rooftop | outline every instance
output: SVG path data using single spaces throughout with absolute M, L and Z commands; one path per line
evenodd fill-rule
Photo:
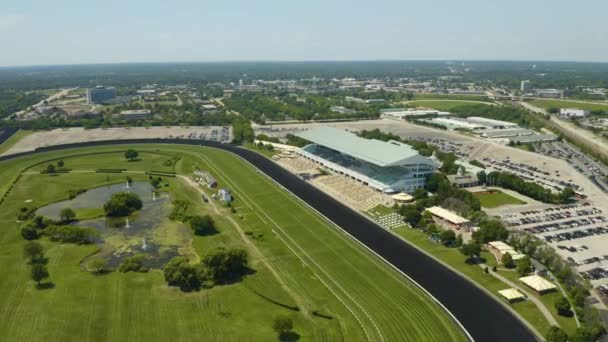
M 552 283 L 540 276 L 536 275 L 532 275 L 532 276 L 523 277 L 518 279 L 528 286 L 538 292 L 541 292 L 556 289 L 556 286 Z
M 296 134 L 296 135 L 313 143 L 324 146 L 339 152 L 381 167 L 402 165 L 408 162 L 431 164 L 433 163 L 430 159 L 420 156 L 417 151 L 412 148 L 408 145 L 394 141 L 386 142 L 373 139 L 368 139 L 362 138 L 351 132 L 330 127 L 319 127 L 307 131 Z
M 509 301 L 514 301 L 519 299 L 526 298 L 525 297 L 522 293 L 515 289 L 511 288 L 507 289 L 498 291 L 501 296 L 502 296 Z
M 438 206 L 432 206 L 434 207 L 427 208 L 426 211 L 430 212 L 430 213 L 443 219 L 453 224 L 460 224 L 467 223 L 470 221 L 469 220 L 458 215 L 448 210 Z

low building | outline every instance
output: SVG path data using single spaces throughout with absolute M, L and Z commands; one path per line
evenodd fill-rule
M 150 110 L 144 109 L 140 109 L 136 110 L 129 110 L 120 112 L 120 118 L 127 120 L 140 120 L 150 118 L 152 115 Z
M 208 172 L 202 171 L 194 171 L 195 180 L 200 183 L 205 183 L 206 185 L 209 189 L 214 188 L 217 186 L 217 182 L 215 178 L 210 174 Z
M 512 259 L 515 261 L 519 260 L 525 257 L 525 255 L 515 250 L 514 248 L 502 241 L 492 241 L 487 243 L 486 247 L 490 253 L 494 255 L 498 262 L 501 262 L 502 259 L 507 253 L 511 255 Z
M 538 293 L 543 294 L 557 290 L 557 286 L 552 283 L 544 278 L 538 275 L 532 275 L 525 277 L 519 278 L 519 280 L 532 289 Z
M 219 199 L 225 202 L 230 202 L 232 201 L 232 197 L 231 192 L 229 189 L 223 188 L 219 190 L 218 195 L 218 199 Z
M 507 289 L 498 291 L 499 294 L 509 302 L 511 303 L 523 300 L 525 299 L 525 295 L 523 294 L 519 291 L 516 289 L 511 288 Z
M 331 106 L 330 109 L 333 112 L 335 112 L 343 114 L 352 114 L 356 113 L 356 111 L 352 109 L 347 108 L 343 106 Z
M 571 108 L 561 108 L 559 113 L 560 117 L 565 118 L 571 119 L 572 118 L 583 118 L 589 115 L 590 111 L 588 110 L 579 109 Z
M 463 230 L 468 232 L 471 228 L 471 222 L 467 219 L 460 216 L 448 210 L 438 206 L 434 206 L 426 209 L 432 216 L 434 222 L 444 228 L 454 230 Z
M 426 109 L 404 108 L 388 108 L 384 109 L 380 109 L 380 113 L 382 117 L 394 118 L 403 119 L 408 117 L 425 116 L 446 116 L 451 115 L 451 113 L 432 109 Z
M 561 98 L 563 93 L 561 90 L 555 89 L 540 89 L 536 91 L 537 96 L 545 98 Z
M 489 129 L 499 129 L 514 128 L 518 127 L 518 124 L 510 122 L 505 121 L 486 118 L 480 117 L 476 117 L 472 116 L 466 118 L 467 121 L 476 124 L 484 125 L 485 126 Z
M 557 140 L 558 136 L 551 134 L 531 134 L 533 135 L 520 136 L 510 137 L 508 138 L 509 142 L 516 144 L 521 143 L 519 144 L 531 143 L 544 142 L 548 142 Z
M 466 188 L 473 187 L 478 185 L 478 178 L 476 173 L 470 172 L 466 172 L 464 167 L 461 166 L 455 175 L 448 175 L 447 177 L 451 184 L 459 188 Z
M 361 104 L 367 104 L 382 103 L 386 101 L 387 100 L 381 99 L 364 99 L 353 97 L 348 96 L 344 99 L 348 102 L 353 102 Z

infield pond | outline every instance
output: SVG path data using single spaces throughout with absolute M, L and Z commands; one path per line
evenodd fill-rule
M 174 256 L 191 253 L 189 246 L 192 238 L 190 230 L 182 223 L 170 221 L 167 217 L 171 210 L 171 201 L 170 196 L 167 192 L 159 191 L 147 182 L 132 182 L 128 186 L 126 182 L 90 189 L 78 195 L 72 199 L 53 203 L 37 210 L 36 214 L 44 216 L 59 221 L 61 209 L 70 208 L 78 213 L 96 211 L 100 213 L 97 218 L 87 219 L 74 222 L 75 225 L 92 228 L 100 232 L 100 239 L 94 242 L 100 248 L 98 252 L 86 258 L 81 262 L 85 264 L 93 257 L 104 257 L 108 262 L 108 267 L 117 268 L 125 258 L 136 255 L 146 255 L 144 266 L 151 268 L 161 268 Z M 143 202 L 143 208 L 127 217 L 109 217 L 101 216 L 104 211 L 100 209 L 110 199 L 111 195 L 120 192 L 129 192 L 137 194 Z

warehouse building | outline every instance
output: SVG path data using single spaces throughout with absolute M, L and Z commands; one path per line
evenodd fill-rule
M 435 172 L 438 163 L 429 158 L 421 156 L 418 152 L 408 145 L 397 141 L 386 142 L 373 139 L 362 138 L 351 132 L 330 127 L 319 127 L 295 135 L 312 143 L 296 151 L 297 154 L 329 170 L 350 178 L 379 191 L 391 194 L 402 192 L 411 193 L 417 189 L 423 187 L 427 176 Z

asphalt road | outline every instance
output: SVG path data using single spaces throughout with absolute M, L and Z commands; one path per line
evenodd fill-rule
M 40 152 L 78 147 L 103 145 L 145 143 L 169 143 L 203 145 L 219 148 L 236 154 L 248 161 L 350 234 L 417 282 L 445 306 L 458 320 L 472 336 L 475 341 L 512 342 L 536 341 L 535 335 L 520 321 L 504 307 L 481 289 L 417 249 L 407 244 L 389 232 L 279 166 L 267 158 L 253 151 L 229 145 L 198 141 L 158 139 L 132 140 L 81 143 L 48 147 L 35 151 L 0 157 L 0 161 Z

